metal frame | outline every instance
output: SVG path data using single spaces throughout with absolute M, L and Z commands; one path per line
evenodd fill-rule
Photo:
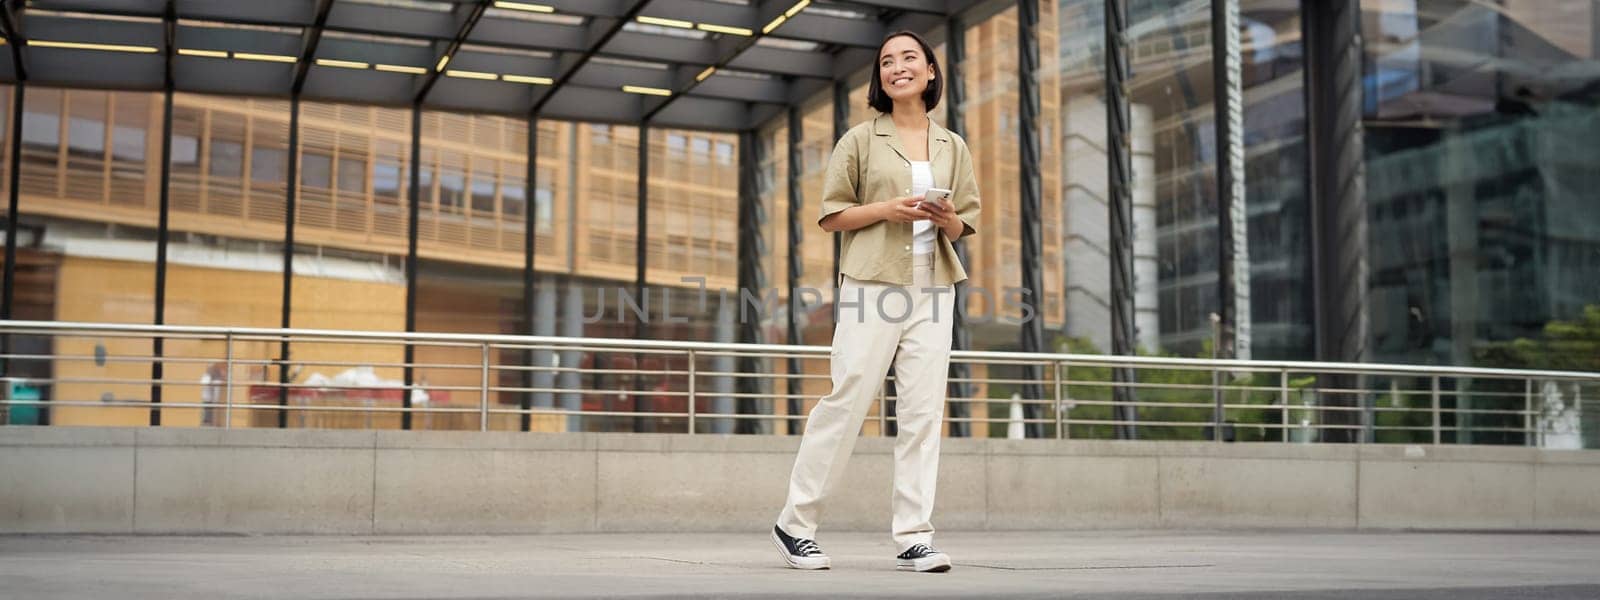
M 285 217 L 285 238 L 283 252 L 282 296 L 280 311 L 281 326 L 285 328 L 292 327 L 292 297 L 294 273 L 295 229 L 298 216 L 298 181 L 299 175 L 300 125 L 301 97 L 297 94 L 290 99 L 289 131 L 286 166 Z M 278 378 L 281 385 L 289 383 L 291 349 L 287 340 L 280 342 L 278 362 Z M 287 388 L 280 388 L 278 398 L 280 406 L 288 406 Z M 279 414 L 279 428 L 287 427 L 287 411 Z
M 418 272 L 418 254 L 420 210 L 421 131 L 422 127 L 422 103 L 417 103 L 412 106 L 411 130 L 410 183 L 408 191 L 408 228 L 407 232 L 406 281 L 405 328 L 408 333 L 415 332 Z M 402 401 L 406 408 L 411 408 L 411 394 L 414 384 L 415 347 L 408 344 L 404 349 L 403 381 L 406 392 Z M 411 429 L 412 420 L 409 411 L 402 417 L 402 429 Z
M 1239 0 L 1212 0 L 1212 60 L 1214 79 L 1214 107 L 1215 139 L 1219 140 L 1216 170 L 1219 266 L 1218 271 L 1219 315 L 1221 319 L 1217 350 L 1226 358 L 1251 358 L 1250 267 L 1248 247 L 1248 215 L 1245 194 L 1245 161 L 1243 135 L 1243 106 Z
M 949 18 L 946 24 L 946 61 L 942 65 L 946 96 L 946 129 L 959 136 L 966 134 L 964 111 L 966 102 L 964 84 L 966 52 L 965 42 L 966 22 L 959 16 Z M 957 283 L 952 318 L 952 351 L 967 351 L 971 345 L 970 332 L 965 323 L 968 307 L 967 282 Z M 948 369 L 947 398 L 965 399 L 971 395 L 966 381 L 971 375 L 966 363 L 952 361 Z M 969 423 L 961 420 L 968 416 L 967 402 L 947 401 L 947 411 L 953 419 L 950 424 L 950 437 L 968 437 L 970 433 Z M 957 239 L 953 245 L 959 261 L 964 265 L 970 264 L 965 239 Z
M 1019 104 L 1018 121 L 1019 147 L 1019 217 L 1021 254 L 1020 262 L 1024 309 L 1033 315 L 1021 324 L 1020 345 L 1024 352 L 1045 352 L 1042 300 L 1044 290 L 1041 261 L 1042 253 L 1042 203 L 1041 156 L 1039 135 L 1040 91 L 1036 74 L 1040 65 L 1038 33 L 1039 0 L 1017 0 L 1018 29 L 1017 34 L 1018 61 L 1017 76 Z M 1023 366 L 1024 379 L 1030 382 L 1021 386 L 1024 400 L 1036 401 L 1044 398 L 1042 384 L 1045 373 L 1037 366 Z M 1043 424 L 1031 420 L 1025 427 L 1027 438 L 1043 437 Z M 1030 420 L 1040 419 L 1040 410 L 1037 404 L 1024 405 L 1024 417 Z
M 454 59 L 457 52 L 468 37 L 483 15 L 489 4 L 485 2 L 458 5 L 454 9 L 454 13 L 463 13 L 460 24 L 454 36 L 445 47 L 443 53 L 438 56 L 436 64 L 446 64 L 442 61 Z M 413 102 L 418 105 L 422 105 L 426 100 L 430 92 L 444 73 L 442 68 L 434 68 L 424 75 L 417 88 Z
M 27 44 L 13 13 L 16 8 L 14 4 L 0 4 L 0 31 L 7 43 L 16 80 L 13 90 L 10 133 L 9 182 L 7 193 L 6 233 L 3 272 L 0 276 L 3 286 L 0 290 L 0 320 L 8 320 L 14 317 L 16 245 L 19 213 L 21 134 L 24 117 L 24 109 L 27 74 L 23 52 Z M 11 335 L 0 336 L 0 355 L 9 355 L 12 349 Z M 10 358 L 0 358 L 0 376 L 10 376 Z M 50 412 L 47 403 L 41 403 L 40 410 L 41 423 L 49 424 Z M 5 389 L 0 398 L 10 398 L 10 389 Z
M 747 318 L 744 297 L 747 292 L 760 297 L 766 288 L 766 278 L 762 262 L 766 252 L 763 230 L 766 222 L 765 209 L 762 203 L 762 168 L 764 148 L 756 131 L 748 130 L 740 134 L 738 168 L 739 181 L 738 212 L 738 266 L 736 312 L 738 339 L 741 343 L 756 344 L 763 342 L 761 322 L 764 315 L 757 313 Z M 737 369 L 736 391 L 742 396 L 738 402 L 739 414 L 758 414 L 762 412 L 761 403 L 750 396 L 765 394 L 764 381 L 754 378 L 753 374 L 766 372 L 763 358 L 751 356 L 740 357 Z M 735 424 L 738 433 L 761 433 L 758 421 L 742 419 Z
M 649 304 L 647 296 L 649 212 L 649 160 L 650 156 L 649 125 L 642 123 L 637 126 L 637 147 L 635 261 L 634 293 L 640 304 L 644 317 L 635 319 L 634 338 L 639 339 L 649 339 Z M 634 431 L 645 432 L 652 430 L 650 415 L 652 405 L 644 389 L 643 376 L 635 376 L 632 380 L 633 384 L 635 412 L 639 414 L 634 420 Z M 634 369 L 642 370 L 641 355 L 635 354 L 634 359 Z
M 3 272 L 3 288 L 0 292 L 0 319 L 11 319 L 13 315 L 17 231 L 18 227 L 17 216 L 19 211 L 21 135 L 16 132 L 22 131 L 27 73 L 22 53 L 27 45 L 13 14 L 15 4 L 0 5 L 0 31 L 7 43 L 16 79 L 14 86 L 9 165 L 8 210 L 6 217 L 6 239 Z M 0 353 L 9 349 L 9 339 L 0 340 Z M 5 368 L 1 372 L 9 372 Z
M 524 189 L 525 207 L 523 286 L 524 327 L 526 335 L 536 335 L 537 307 L 536 249 L 538 225 L 537 211 L 539 127 L 539 118 L 535 113 L 527 117 L 527 129 L 526 172 Z M 521 373 L 523 386 L 530 389 L 535 387 L 535 371 L 528 370 Z M 521 408 L 525 411 L 531 410 L 534 393 L 522 392 L 520 402 Z M 525 432 L 531 430 L 531 413 L 525 412 L 520 419 L 520 429 Z M 524 364 L 534 365 L 536 353 L 530 349 L 523 352 Z
M 172 129 L 174 95 L 173 58 L 176 51 L 175 33 L 176 21 L 175 0 L 166 0 L 163 18 L 163 109 L 161 143 L 161 161 L 159 175 L 159 209 L 157 233 L 157 253 L 155 265 L 154 312 L 153 323 L 158 326 L 165 324 L 166 287 L 170 233 L 169 220 Z M 159 426 L 161 422 L 162 383 L 164 363 L 161 359 L 164 355 L 164 339 L 156 336 L 152 341 L 152 353 L 156 360 L 152 361 L 151 407 L 149 417 L 150 426 Z M 13 173 L 13 178 L 20 178 L 20 173 Z M 15 135 L 22 137 L 20 128 Z
M 1370 358 L 1367 252 L 1367 204 L 1365 196 L 1361 68 L 1363 48 L 1360 32 L 1360 6 L 1357 0 L 1302 0 L 1301 6 L 1307 58 L 1305 76 L 1308 152 L 1308 197 L 1310 201 L 1310 253 L 1313 273 L 1312 302 L 1315 324 L 1316 356 L 1319 360 L 1361 362 Z M 1362 388 L 1357 380 L 1346 387 Z M 1350 405 L 1363 405 L 1359 398 Z
M 996 10 L 997 0 L 854 0 L 874 18 L 854 23 L 807 10 L 790 16 L 769 35 L 737 36 L 716 33 L 697 40 L 660 35 L 630 26 L 639 15 L 678 16 L 758 30 L 790 2 L 769 0 L 741 6 L 703 0 L 618 0 L 609 4 L 553 0 L 558 12 L 583 18 L 583 28 L 510 20 L 483 1 L 462 2 L 435 28 L 411 9 L 321 0 L 305 11 L 273 3 L 185 4 L 165 1 L 159 13 L 112 2 L 106 10 L 71 0 L 38 0 L 27 6 L 6 3 L 0 23 L 11 50 L 15 90 L 12 131 L 21 132 L 29 70 L 46 84 L 165 91 L 155 323 L 164 322 L 172 93 L 179 91 L 289 96 L 292 105 L 285 231 L 282 325 L 290 326 L 300 102 L 302 98 L 410 105 L 413 125 L 408 227 L 406 329 L 415 331 L 422 110 L 436 108 L 520 115 L 529 118 L 528 213 L 523 289 L 532 333 L 538 121 L 541 117 L 639 124 L 642 143 L 649 125 L 735 132 L 758 153 L 753 127 L 787 109 L 792 114 L 801 99 L 832 84 L 835 140 L 848 128 L 848 76 L 868 63 L 882 32 L 899 24 L 936 24 L 947 17 L 951 57 L 964 56 L 959 27 L 963 14 Z M 1359 362 L 1367 358 L 1365 209 L 1361 151 L 1359 2 L 1303 2 L 1312 226 L 1318 358 Z M 1113 354 L 1130 355 L 1134 346 L 1126 0 L 1106 0 L 1106 51 L 1111 204 Z M 555 75 L 548 87 L 461 80 L 436 67 L 419 74 L 357 72 L 358 88 L 391 95 L 365 99 L 339 95 L 327 80 L 345 72 L 315 64 L 327 47 L 404 57 L 395 43 L 350 37 L 350 33 L 424 40 L 457 65 L 481 68 L 519 66 Z M 1036 81 L 1038 0 L 1019 0 L 1023 203 L 1024 275 L 1036 312 L 1039 298 L 1037 218 L 1039 196 Z M 218 39 L 193 21 L 297 28 L 293 65 L 245 64 L 224 78 L 191 77 L 206 59 L 174 56 L 178 43 Z M 83 15 L 159 18 L 159 22 L 102 19 L 92 23 L 113 42 L 161 44 L 159 69 L 142 57 L 118 53 L 26 47 L 18 16 L 31 12 L 29 25 L 59 38 Z M 745 228 L 766 218 L 749 194 L 759 195 L 759 181 L 741 182 L 740 284 L 766 279 L 760 269 L 760 227 Z M 13 134 L 4 298 L 0 298 L 0 317 L 12 317 L 21 135 Z M 1115 368 L 1119 429 L 1124 437 L 1136 437 L 1136 385 L 1132 369 Z M 673 94 L 662 101 L 620 93 L 612 83 L 631 77 L 660 82 Z M 1219 159 L 1221 197 L 1239 205 L 1237 174 L 1243 158 L 1231 152 Z M 1242 132 L 1231 116 L 1238 98 L 1223 98 L 1232 85 L 1218 87 L 1218 139 L 1233 140 Z M 278 34 L 227 29 L 244 50 L 286 43 Z M 641 143 L 639 210 L 644 233 L 648 184 L 646 144 Z M 759 39 L 819 43 L 813 52 L 782 49 Z M 959 86 L 951 86 L 951 130 L 961 131 Z M 1222 210 L 1223 235 L 1242 230 L 1241 215 Z M 279 382 L 288 384 L 289 342 L 281 340 Z M 1042 350 L 1043 334 L 1026 327 L 1023 349 Z M 651 60 L 666 67 L 660 74 L 616 59 Z M 405 386 L 413 385 L 414 348 L 406 347 Z M 506 39 L 507 28 L 545 33 L 519 41 Z M 966 392 L 958 366 L 953 364 L 951 390 Z M 953 58 L 947 77 L 959 82 L 959 58 Z M 68 57 L 82 67 L 71 72 L 57 67 Z M 1214 65 L 1233 78 L 1231 57 Z M 1213 11 L 1237 10 L 1236 3 L 1218 1 Z M 834 274 L 837 282 L 839 237 L 834 235 Z M 1233 323 L 1245 319 L 1237 301 L 1233 302 Z M 152 403 L 161 401 L 161 384 L 152 384 Z M 958 319 L 955 346 L 967 345 Z M 485 104 L 462 100 L 482 90 Z M 741 330 L 741 340 L 752 341 L 759 332 Z M 153 380 L 161 381 L 160 360 L 152 368 Z M 160 337 L 153 340 L 158 359 L 164 350 Z M 1218 21 L 1213 31 L 1238 32 Z M 549 52 L 543 59 L 526 54 L 529 50 Z M 1024 385 L 1031 401 L 1043 395 Z M 140 78 L 159 71 L 159 81 Z M 1232 52 L 1222 43 L 1213 52 Z
M 292 65 L 242 61 L 222 67 L 209 61 L 229 59 L 186 55 L 175 59 L 179 91 L 285 97 L 299 89 L 311 100 L 403 106 L 421 101 L 426 107 L 521 116 L 531 105 L 541 117 L 626 124 L 648 121 L 658 126 L 733 132 L 754 128 L 833 81 L 868 65 L 883 34 L 894 29 L 929 30 L 953 14 L 990 6 L 997 0 L 850 0 L 817 11 L 800 0 L 755 0 L 746 6 L 709 0 L 545 0 L 554 14 L 538 15 L 494 6 L 492 0 L 460 0 L 446 12 L 420 5 L 390 5 L 321 0 L 311 3 L 177 3 L 177 37 L 186 48 L 296 57 Z M 145 21 L 163 16 L 151 3 L 128 1 L 34 0 L 23 9 L 55 39 L 140 46 L 161 36 Z M 46 84 L 106 88 L 156 89 L 160 82 L 146 79 L 145 58 L 125 53 L 39 48 Z M 636 22 L 638 16 L 676 18 L 698 28 L 685 32 Z M 670 89 L 669 97 L 636 96 L 620 89 L 623 84 Z M 448 77 L 453 70 L 492 74 L 488 81 Z M 377 64 L 405 66 L 405 71 L 377 71 Z M 82 39 L 87 30 L 106 35 L 101 39 Z M 840 9 L 858 12 L 855 17 L 835 14 Z M 449 55 L 448 69 L 436 62 Z
M 801 226 L 802 218 L 803 192 L 800 175 L 803 122 L 800 107 L 791 105 L 787 113 L 786 171 L 788 207 L 787 216 L 788 245 L 791 250 L 787 256 L 786 282 L 789 304 L 785 311 L 786 341 L 790 346 L 803 344 L 798 325 L 798 314 L 801 304 L 796 295 L 804 269 L 803 254 L 795 250 L 803 247 L 804 230 Z M 795 375 L 803 373 L 799 360 L 792 358 L 786 362 L 787 411 L 790 415 L 803 413 L 803 403 L 800 398 L 803 393 L 802 380 Z M 801 433 L 801 423 L 791 420 L 787 422 L 787 434 L 793 435 Z
M 1110 233 L 1111 315 L 1112 354 L 1125 357 L 1135 354 L 1136 337 L 1134 320 L 1133 241 L 1131 146 L 1131 120 L 1127 87 L 1131 79 L 1126 0 L 1105 0 L 1105 40 L 1107 119 L 1108 206 Z M 1118 437 L 1122 439 L 1137 439 L 1135 394 L 1132 387 L 1118 386 L 1114 391 L 1119 416 Z M 1115 368 L 1112 376 L 1117 383 L 1132 384 L 1136 378 L 1131 369 Z

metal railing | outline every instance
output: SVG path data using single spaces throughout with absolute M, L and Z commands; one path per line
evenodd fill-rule
M 141 425 L 145 415 L 159 410 L 168 425 L 210 424 L 220 427 L 340 427 L 446 429 L 572 431 L 674 431 L 692 434 L 784 431 L 775 424 L 807 416 L 785 413 L 789 377 L 802 381 L 800 400 L 814 400 L 829 391 L 828 347 L 531 336 L 0 321 L 0 365 L 6 384 L 0 394 L 0 421 Z M 1222 360 L 1039 353 L 965 351 L 952 353 L 952 362 L 965 364 L 971 376 L 958 380 L 946 402 L 968 404 L 967 416 L 945 421 L 970 423 L 975 436 L 1111 439 L 1124 424 L 1141 439 L 1248 441 L 1528 445 L 1546 447 L 1600 447 L 1600 373 L 1379 364 Z M 890 434 L 895 426 L 894 397 L 881 392 L 864 426 L 867 434 Z M 756 358 L 764 367 L 755 373 L 735 369 L 739 358 Z M 1113 382 L 1112 368 L 1133 368 L 1134 381 Z M 1111 392 L 1116 387 L 1131 388 L 1133 401 L 1116 402 Z M 1027 366 L 1039 366 L 1043 382 L 1021 379 Z M 799 360 L 801 372 L 783 372 L 788 357 Z M 288 361 L 276 356 L 281 341 L 291 344 Z M 1044 398 L 1020 397 L 1027 388 L 1044 389 Z M 164 356 L 154 357 L 152 340 L 163 339 Z M 415 374 L 413 386 L 401 383 L 406 366 Z M 412 364 L 402 358 L 407 345 L 416 349 Z M 1134 406 L 1131 420 L 1113 406 Z M 740 378 L 760 384 L 735 386 Z

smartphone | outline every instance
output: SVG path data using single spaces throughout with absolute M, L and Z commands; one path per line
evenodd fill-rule
M 930 204 L 941 210 L 948 211 L 952 209 L 950 204 L 951 190 L 938 188 L 929 188 L 924 195 L 922 204 Z

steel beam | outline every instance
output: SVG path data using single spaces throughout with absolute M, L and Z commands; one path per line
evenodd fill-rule
M 21 0 L 7 2 L 0 0 L 0 32 L 3 36 L 9 48 L 15 75 L 17 81 L 22 82 L 28 79 L 26 54 L 27 42 L 21 26 L 20 19 L 23 9 L 23 4 Z
M 637 0 L 627 11 L 609 24 L 593 41 L 585 51 L 572 59 L 571 63 L 538 99 L 534 103 L 532 112 L 536 114 L 544 114 L 543 108 L 573 77 L 581 69 L 595 56 L 599 53 L 599 49 L 604 46 L 621 31 L 624 26 L 635 19 L 646 5 L 651 4 L 650 0 Z
M 411 133 L 410 182 L 408 193 L 408 214 L 407 255 L 405 264 L 406 280 L 405 328 L 408 333 L 416 331 L 416 309 L 418 289 L 418 251 L 420 204 L 421 197 L 420 188 L 422 116 L 422 103 L 412 105 Z M 411 412 L 414 378 L 415 347 L 408 343 L 404 349 L 402 406 L 407 409 L 402 415 L 402 429 L 408 430 L 412 428 L 412 416 Z
M 637 128 L 638 139 L 637 144 L 635 267 L 634 296 L 646 312 L 643 317 L 635 316 L 634 338 L 642 340 L 649 339 L 649 305 L 647 291 L 649 228 L 648 218 L 649 186 L 649 126 L 642 122 Z M 646 414 L 652 410 L 644 390 L 642 373 L 632 376 L 634 388 L 634 432 L 648 432 L 653 430 L 652 421 Z M 634 370 L 642 371 L 642 354 L 634 354 Z
M 457 6 L 456 10 L 465 12 L 464 16 L 455 36 L 446 46 L 444 52 L 434 59 L 453 58 L 455 54 L 481 18 L 490 3 L 486 0 L 479 2 Z M 413 102 L 418 105 L 424 104 L 428 94 L 447 68 L 447 63 L 442 69 L 437 61 L 424 76 L 415 94 Z
M 946 129 L 959 136 L 965 133 L 964 112 L 966 101 L 963 85 L 965 52 L 965 22 L 959 17 L 951 17 L 947 23 L 946 59 L 942 75 L 945 79 L 946 103 Z M 971 397 L 970 389 L 964 380 L 970 378 L 970 369 L 966 364 L 951 361 L 948 371 L 947 395 L 959 401 L 949 402 L 947 411 L 951 419 L 963 419 L 968 417 L 970 404 L 964 400 Z M 956 286 L 953 316 L 952 351 L 970 350 L 970 334 L 965 322 L 968 305 L 966 294 L 968 284 L 964 282 Z M 970 422 L 952 420 L 949 424 L 950 437 L 968 437 L 970 433 Z M 959 261 L 964 265 L 970 265 L 965 239 L 953 243 Z
M 288 158 L 286 168 L 285 218 L 285 230 L 282 260 L 282 292 L 280 322 L 282 328 L 290 328 L 292 321 L 292 294 L 294 274 L 293 262 L 296 243 L 296 229 L 298 192 L 301 97 L 297 94 L 291 96 L 288 147 Z M 280 340 L 278 362 L 278 401 L 280 408 L 277 412 L 277 424 L 280 429 L 288 426 L 288 397 L 290 378 L 290 364 L 291 348 L 288 340 Z
M 166 290 L 170 228 L 170 182 L 173 104 L 174 89 L 172 71 L 172 58 L 175 53 L 174 34 L 176 23 L 174 0 L 167 0 L 163 19 L 164 41 L 164 76 L 163 111 L 161 142 L 161 163 L 159 169 L 159 188 L 157 242 L 157 253 L 155 265 L 154 325 L 165 325 Z M 161 426 L 162 381 L 164 377 L 164 338 L 158 336 L 153 338 L 152 356 L 149 425 Z M 13 172 L 11 177 L 19 178 L 21 173 Z M 12 134 L 20 136 L 23 131 L 19 130 Z
M 537 199 L 538 181 L 537 159 L 538 155 L 539 119 L 538 115 L 530 114 L 527 119 L 526 169 L 524 191 L 524 216 L 525 228 L 523 252 L 523 317 L 525 335 L 537 336 L 536 324 L 538 317 L 537 285 L 535 264 L 538 223 Z M 528 432 L 531 428 L 531 413 L 527 412 L 532 408 L 534 392 L 526 391 L 520 394 L 520 407 L 522 411 L 519 421 L 521 431 Z M 535 372 L 531 370 L 522 371 L 521 386 L 525 388 L 535 388 Z M 522 354 L 525 367 L 546 366 L 536 364 L 534 350 L 527 350 Z
M 760 299 L 766 287 L 763 259 L 766 253 L 763 233 L 766 221 L 765 210 L 761 200 L 762 191 L 761 174 L 764 150 L 761 145 L 759 134 L 752 129 L 739 133 L 738 250 L 737 305 L 738 341 L 742 343 L 764 343 L 762 332 L 762 315 L 743 302 L 746 292 Z M 764 393 L 764 381 L 753 375 L 766 372 L 764 361 L 754 357 L 740 357 L 738 371 L 745 376 L 737 377 L 736 388 L 739 393 L 752 395 L 738 399 L 738 414 L 759 414 L 764 409 L 754 396 Z M 761 421 L 754 419 L 740 419 L 735 426 L 738 433 L 764 433 Z
M 1136 353 L 1133 258 L 1132 176 L 1131 163 L 1131 125 L 1128 89 L 1131 78 L 1129 59 L 1129 38 L 1126 0 L 1105 0 L 1105 36 L 1107 119 L 1108 204 L 1110 235 L 1111 311 L 1112 354 L 1128 357 Z M 1137 409 L 1131 403 L 1136 400 L 1133 387 L 1136 377 L 1131 368 L 1113 368 L 1112 373 L 1116 420 L 1122 421 L 1116 428 L 1118 439 L 1137 439 Z
M 1044 289 L 1042 278 L 1042 208 L 1041 154 L 1039 137 L 1040 93 L 1037 77 L 1040 57 L 1038 40 L 1039 0 L 1018 0 L 1018 70 L 1019 118 L 1018 122 L 1020 207 L 1019 214 L 1021 253 L 1020 262 L 1024 309 L 1029 313 L 1021 325 L 1020 344 L 1023 352 L 1045 352 L 1042 301 Z M 1043 369 L 1037 365 L 1025 365 L 1023 369 L 1022 395 L 1025 400 L 1036 401 L 1043 399 Z M 1043 437 L 1043 424 L 1029 421 L 1025 427 L 1027 438 Z M 1041 412 L 1039 404 L 1026 404 L 1023 411 L 1026 420 L 1040 419 Z
M 1369 360 L 1368 250 L 1367 213 L 1362 112 L 1362 65 L 1361 10 L 1359 0 L 1303 0 L 1301 4 L 1307 61 L 1305 80 L 1308 122 L 1308 188 L 1310 203 L 1316 358 L 1323 361 L 1362 362 Z M 1323 439 L 1357 441 L 1347 430 L 1330 430 Z M 1361 406 L 1360 398 L 1330 397 L 1323 401 L 1348 406 Z M 1360 378 L 1343 377 L 1335 386 L 1344 389 L 1360 389 Z M 1355 424 L 1354 413 L 1338 412 L 1333 418 L 1345 424 Z
M 787 295 L 789 302 L 786 318 L 787 345 L 797 346 L 803 343 L 798 324 L 798 314 L 801 304 L 796 295 L 803 275 L 804 263 L 803 249 L 804 229 L 801 225 L 803 221 L 803 190 L 801 182 L 803 117 L 799 106 L 790 105 L 787 112 L 787 160 L 788 230 Z M 793 435 L 801 433 L 801 423 L 793 417 L 803 413 L 803 404 L 800 398 L 803 391 L 803 381 L 796 376 L 802 373 L 802 361 L 791 356 L 787 363 L 787 414 L 792 417 L 786 421 L 788 434 Z
M 1212 41 L 1215 138 L 1218 146 L 1216 170 L 1219 266 L 1218 305 L 1221 319 L 1217 352 L 1220 357 L 1248 360 L 1251 356 L 1250 275 L 1247 228 L 1248 217 L 1245 193 L 1245 158 L 1243 144 L 1242 69 L 1239 0 L 1212 0 Z
M 10 51 L 16 77 L 11 118 L 8 199 L 8 211 L 6 217 L 6 228 L 5 261 L 3 267 L 3 289 L 0 294 L 0 319 L 9 320 L 14 317 L 16 245 L 18 225 L 20 182 L 19 172 L 27 74 L 21 52 L 25 42 L 13 12 L 18 8 L 10 3 L 0 6 L 0 29 L 3 33 Z M 0 353 L 9 351 L 9 336 L 0 340 L 4 345 Z M 0 369 L 0 375 L 9 374 L 9 368 Z M 9 366 L 9 361 L 0 361 L 0 365 Z
M 299 60 L 296 64 L 291 94 L 297 96 L 303 89 L 306 77 L 315 58 L 334 0 L 317 0 L 316 16 L 314 22 L 303 32 L 304 40 Z

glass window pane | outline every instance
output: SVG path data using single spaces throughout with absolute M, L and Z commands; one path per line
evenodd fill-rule
M 330 156 L 320 153 L 307 151 L 302 153 L 301 176 L 302 186 L 326 189 L 331 188 L 332 166 L 332 160 Z
M 252 148 L 251 159 L 251 180 L 260 183 L 283 183 L 287 175 L 287 150 L 283 148 L 258 146 Z
M 210 143 L 209 156 L 209 175 L 216 177 L 226 177 L 237 178 L 242 176 L 242 157 L 243 149 L 242 144 L 233 141 L 212 139 Z
M 113 157 L 119 160 L 136 161 L 144 160 L 146 147 L 146 130 L 142 127 L 119 125 L 115 127 L 113 134 Z M 174 153 L 178 147 L 174 142 Z
M 1518 0 L 1491 2 L 1416 0 L 1403 2 L 1363 0 L 1362 33 L 1364 43 L 1365 139 L 1372 346 L 1375 360 L 1413 363 L 1593 370 L 1592 352 L 1573 351 L 1579 339 L 1562 337 L 1600 303 L 1600 195 L 1600 155 L 1593 151 L 1600 127 L 1600 7 L 1593 2 Z M 1489 415 L 1462 415 L 1457 441 L 1523 444 L 1522 435 L 1475 430 L 1521 424 Z M 1517 408 L 1487 398 L 1461 398 L 1465 409 Z
M 464 205 L 464 178 L 460 173 L 446 172 L 440 177 L 439 205 L 441 209 L 450 208 L 458 212 Z
M 399 201 L 401 167 L 397 164 L 384 161 L 373 162 L 373 192 L 376 199 L 393 204 Z
M 74 154 L 83 155 L 96 155 L 103 151 L 105 127 L 103 121 L 93 120 L 73 115 L 69 123 L 69 151 Z
M 359 194 L 365 192 L 365 161 L 357 158 L 340 157 L 339 162 L 339 187 L 340 191 Z
M 485 215 L 492 215 L 495 211 L 495 182 L 490 179 L 474 177 L 472 184 L 472 209 L 476 214 Z
M 520 218 L 526 214 L 525 182 L 519 178 L 506 180 L 501 188 L 502 204 L 502 211 L 507 218 Z

